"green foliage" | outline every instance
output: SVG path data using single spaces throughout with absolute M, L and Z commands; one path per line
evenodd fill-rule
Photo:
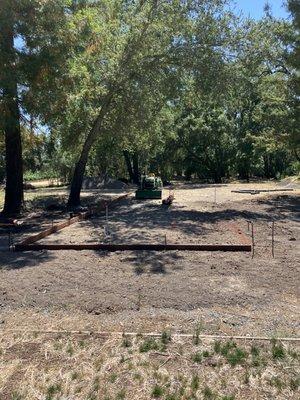
M 192 378 L 191 384 L 191 388 L 193 391 L 197 391 L 199 388 L 199 379 L 198 375 L 194 375 Z
M 292 21 L 279 20 L 267 14 L 259 21 L 240 18 L 230 12 L 226 1 L 206 0 L 201 2 L 133 1 L 106 0 L 99 2 L 60 0 L 12 2 L 12 7 L 2 7 L 0 14 L 0 27 L 7 19 L 8 14 L 14 21 L 15 37 L 19 39 L 18 49 L 14 49 L 16 64 L 15 74 L 0 72 L 0 89 L 11 83 L 19 84 L 19 102 L 22 113 L 23 162 L 26 179 L 59 177 L 68 182 L 71 177 L 85 140 L 92 128 L 96 126 L 96 135 L 92 137 L 86 173 L 90 175 L 107 174 L 116 177 L 130 177 L 129 164 L 125 162 L 124 152 L 135 158 L 138 172 L 155 172 L 167 180 L 176 176 L 218 182 L 234 177 L 249 179 L 253 176 L 279 178 L 287 174 L 299 174 L 299 74 L 295 73 L 299 65 L 299 7 L 297 1 L 289 0 L 288 5 L 292 17 Z M 0 113 L 0 182 L 5 178 L 4 142 L 1 128 L 5 112 Z M 7 56 L 4 49 L 0 49 L 0 61 L 3 66 Z M 3 104 L 3 96 L 0 90 L 0 110 Z
M 238 347 L 237 346 L 235 342 L 231 341 L 229 341 L 224 344 L 223 344 L 219 341 L 218 341 L 214 343 L 214 350 L 216 353 L 221 355 L 225 357 L 227 361 L 231 366 L 235 366 L 244 362 L 247 356 L 247 353 L 242 349 Z
M 273 359 L 277 360 L 285 358 L 286 354 L 282 344 L 281 343 L 277 344 L 275 340 L 272 345 L 272 355 Z
M 143 343 L 142 342 L 139 348 L 139 351 L 142 353 L 148 352 L 152 350 L 156 350 L 160 347 L 159 346 L 157 342 L 154 338 L 150 337 L 150 338 L 145 339 Z
M 164 389 L 160 386 L 156 384 L 153 389 L 151 395 L 151 397 L 156 398 L 160 398 L 162 397 L 164 393 Z

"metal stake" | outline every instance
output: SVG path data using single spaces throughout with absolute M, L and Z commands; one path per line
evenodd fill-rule
M 253 222 L 251 222 L 251 226 L 252 242 L 252 260 L 254 257 L 254 249 L 255 245 L 254 238 L 254 229 Z
M 214 197 L 214 202 L 216 205 L 217 199 L 216 200 L 217 196 L 216 195 L 217 189 L 215 186 Z
M 274 241 L 275 227 L 275 223 L 276 222 L 272 221 L 272 254 L 273 258 L 275 257 L 274 252 Z

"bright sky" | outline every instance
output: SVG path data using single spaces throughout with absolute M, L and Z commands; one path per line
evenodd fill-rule
M 236 4 L 236 9 L 242 10 L 245 16 L 249 16 L 253 18 L 259 19 L 263 15 L 263 11 L 266 0 L 234 0 Z M 272 10 L 272 14 L 276 17 L 288 18 L 288 14 L 285 5 L 284 7 L 285 0 L 268 0 L 269 5 L 270 5 Z

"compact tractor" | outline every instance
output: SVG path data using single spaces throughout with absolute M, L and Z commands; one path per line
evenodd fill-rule
M 136 199 L 161 199 L 162 197 L 162 179 L 153 175 L 143 175 L 145 176 L 141 176 L 140 183 L 138 190 L 136 192 Z

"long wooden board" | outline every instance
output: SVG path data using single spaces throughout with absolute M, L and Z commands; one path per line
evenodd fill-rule
M 93 214 L 94 210 L 92 209 L 89 211 L 83 212 L 60 223 L 52 226 L 34 235 L 28 237 L 16 245 L 22 246 L 32 244 L 36 242 L 73 224 L 89 217 Z M 129 196 L 132 193 L 130 192 L 109 201 L 103 201 L 100 207 L 94 209 L 98 211 L 104 211 L 106 206 L 111 207 L 115 203 Z
M 214 244 L 143 244 L 139 243 L 133 244 L 120 244 L 96 243 L 94 244 L 16 244 L 14 250 L 17 251 L 29 251 L 52 250 L 102 250 L 111 252 L 120 251 L 140 250 L 163 251 L 177 250 L 184 251 L 205 251 L 240 252 L 251 252 L 251 245 L 241 244 L 222 244 L 218 245 Z

